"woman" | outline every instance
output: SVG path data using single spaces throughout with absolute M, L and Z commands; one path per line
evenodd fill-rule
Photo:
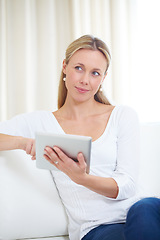
M 52 173 L 69 218 L 69 236 L 71 240 L 78 240 L 80 239 L 87 240 L 91 239 L 112 240 L 152 239 L 159 240 L 160 232 L 157 227 L 160 222 L 156 221 L 154 211 L 151 210 L 156 206 L 160 207 L 159 199 L 146 199 L 138 202 L 136 179 L 139 159 L 139 124 L 136 112 L 127 106 L 112 106 L 102 92 L 102 85 L 107 73 L 110 62 L 110 53 L 104 42 L 89 35 L 85 35 L 71 43 L 67 49 L 62 71 L 59 88 L 58 105 L 58 110 L 54 112 L 40 111 L 28 114 L 24 114 L 0 124 L 0 150 L 23 149 L 35 159 L 35 143 L 34 139 L 36 131 L 42 131 L 63 134 L 71 134 L 87 136 L 91 136 L 93 141 L 92 145 L 90 175 L 86 173 L 86 166 L 82 152 L 77 155 L 78 162 L 74 162 L 57 147 L 53 149 L 46 147 L 44 157 L 61 171 L 52 171 Z M 139 210 L 146 209 L 146 204 L 148 217 L 150 212 L 150 220 L 142 226 L 143 221 L 138 222 L 139 216 L 143 217 Z M 152 231 L 150 236 L 146 231 L 151 220 L 153 223 L 153 217 L 157 225 L 152 227 L 157 232 L 154 239 Z M 130 206 L 137 202 L 133 207 Z

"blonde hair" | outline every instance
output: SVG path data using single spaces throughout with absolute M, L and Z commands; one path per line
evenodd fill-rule
M 70 59 L 73 55 L 76 52 L 81 49 L 86 49 L 97 50 L 101 52 L 105 57 L 107 62 L 107 65 L 106 70 L 104 74 L 106 74 L 107 71 L 110 63 L 111 57 L 109 50 L 106 44 L 101 40 L 90 35 L 84 35 L 71 43 L 68 47 L 66 51 L 65 60 L 66 64 L 68 64 Z M 65 76 L 62 69 L 60 78 L 58 94 L 58 108 L 60 108 L 64 105 L 66 98 L 67 94 L 67 90 L 64 82 L 63 79 Z M 99 89 L 95 95 L 94 97 L 96 101 L 108 105 L 110 105 L 110 103 L 102 91 Z

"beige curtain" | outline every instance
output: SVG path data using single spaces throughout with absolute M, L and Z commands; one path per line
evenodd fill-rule
M 136 0 L 0 0 L 0 121 L 8 119 L 17 114 L 43 109 L 53 111 L 57 105 L 57 90 L 60 73 L 65 50 L 69 43 L 76 38 L 84 34 L 92 34 L 103 39 L 108 45 L 112 54 L 112 61 L 107 78 L 104 84 L 104 89 L 112 103 L 122 103 L 129 99 L 130 95 L 130 83 L 129 79 L 131 74 L 132 66 L 131 58 L 133 49 L 132 46 L 134 42 L 134 35 Z M 128 90 L 126 94 L 126 87 Z

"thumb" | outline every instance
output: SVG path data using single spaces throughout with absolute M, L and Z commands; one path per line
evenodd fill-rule
M 78 152 L 77 159 L 79 163 L 82 167 L 86 167 L 86 164 L 84 156 L 81 152 L 79 154 Z

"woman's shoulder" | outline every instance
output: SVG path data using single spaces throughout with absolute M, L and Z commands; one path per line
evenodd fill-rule
M 123 104 L 119 105 L 110 105 L 100 104 L 103 111 L 103 108 L 105 112 L 113 112 L 121 114 L 127 113 L 126 114 L 132 113 L 133 114 L 137 114 L 135 109 L 132 107 L 128 105 L 121 105 Z
M 118 113 L 122 115 L 122 114 L 131 115 L 129 114 L 133 115 L 137 115 L 137 114 L 136 110 L 132 107 L 127 105 L 116 105 L 114 109 L 116 113 Z
M 113 111 L 114 118 L 117 123 L 125 124 L 132 123 L 133 125 L 133 122 L 139 122 L 138 114 L 137 113 L 135 109 L 134 108 L 127 105 L 119 105 L 115 106 L 115 107 Z

